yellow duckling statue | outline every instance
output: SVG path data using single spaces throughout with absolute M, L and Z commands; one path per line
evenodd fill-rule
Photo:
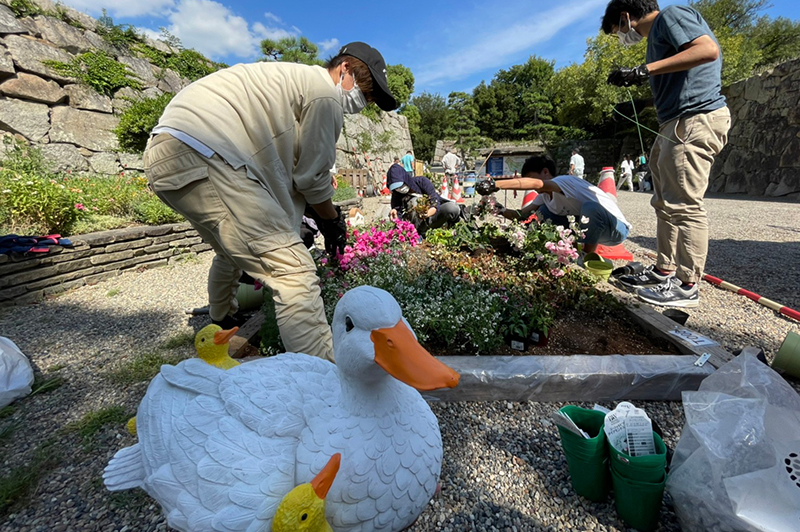
M 333 532 L 325 517 L 325 499 L 339 469 L 342 454 L 336 453 L 331 458 L 327 464 L 313 480 L 309 483 L 300 484 L 289 492 L 281 501 L 276 511 L 272 527 L 272 532 Z
M 198 332 L 195 338 L 195 348 L 199 358 L 211 365 L 224 370 L 230 369 L 239 365 L 239 363 L 228 355 L 229 348 L 229 341 L 235 335 L 239 328 L 235 327 L 229 330 L 224 330 L 218 325 L 211 324 L 205 327 Z
M 230 369 L 239 365 L 239 362 L 229 356 L 229 341 L 235 335 L 239 328 L 235 327 L 229 330 L 224 330 L 218 325 L 210 324 L 199 331 L 195 337 L 195 349 L 199 358 L 211 365 L 224 370 Z M 134 436 L 137 436 L 136 417 L 134 416 L 127 422 L 126 427 L 129 433 Z

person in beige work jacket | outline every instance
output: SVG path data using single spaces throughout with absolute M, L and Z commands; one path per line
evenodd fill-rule
M 306 205 L 310 205 L 316 213 L 328 253 L 342 252 L 347 234 L 344 219 L 331 200 L 334 190 L 329 169 L 335 164 L 335 146 L 343 125 L 343 113 L 358 113 L 371 101 L 388 112 L 398 105 L 388 88 L 385 61 L 378 51 L 362 42 L 346 44 L 324 67 L 274 62 L 235 65 L 196 81 L 177 94 L 164 111 L 144 154 L 145 172 L 155 193 L 169 206 L 183 215 L 215 251 L 208 279 L 209 307 L 212 320 L 227 328 L 238 308 L 235 296 L 242 270 L 272 289 L 281 337 L 288 352 L 299 352 L 333 360 L 331 332 L 325 317 L 314 261 L 298 234 Z

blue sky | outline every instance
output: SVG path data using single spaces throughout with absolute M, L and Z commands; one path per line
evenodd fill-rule
M 539 0 L 510 0 L 494 3 L 465 0 L 454 2 L 429 2 L 410 0 L 405 2 L 321 1 L 278 2 L 249 0 L 61 0 L 65 4 L 95 16 L 105 7 L 116 23 L 132 24 L 154 37 L 162 26 L 181 39 L 186 47 L 194 48 L 212 58 L 230 64 L 253 61 L 260 57 L 259 44 L 262 39 L 296 35 L 306 36 L 321 47 L 324 57 L 328 57 L 349 41 L 364 41 L 379 49 L 389 64 L 403 64 L 411 69 L 416 79 L 415 92 L 439 92 L 445 96 L 452 91 L 470 91 L 482 80 L 490 81 L 497 70 L 524 62 L 532 54 L 556 61 L 557 67 L 581 61 L 587 38 L 596 34 L 602 13 L 608 0 L 563 0 L 559 3 Z M 763 12 L 773 17 L 800 18 L 800 3 L 795 0 L 772 0 L 773 7 Z M 662 6 L 685 1 L 661 1 Z

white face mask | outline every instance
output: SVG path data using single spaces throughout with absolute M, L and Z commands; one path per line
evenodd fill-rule
M 343 89 L 342 83 L 344 79 L 344 72 L 342 72 L 340 79 L 340 83 L 336 86 L 337 90 L 340 95 L 344 113 L 351 114 L 357 114 L 366 107 L 368 103 L 363 93 L 353 78 L 353 87 L 349 90 Z
M 622 45 L 627 46 L 633 46 L 639 43 L 643 38 L 636 30 L 631 27 L 630 22 L 630 18 L 628 18 L 628 26 L 629 30 L 627 32 L 619 31 L 618 30 L 617 35 Z M 621 19 L 619 27 L 622 28 Z

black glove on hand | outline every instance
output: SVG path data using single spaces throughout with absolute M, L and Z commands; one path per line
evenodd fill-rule
M 607 79 L 608 84 L 624 87 L 628 87 L 634 85 L 640 85 L 648 80 L 650 74 L 645 63 L 634 68 L 626 67 L 620 68 L 610 73 Z
M 489 178 L 484 180 L 477 184 L 476 189 L 477 193 L 483 196 L 487 196 L 499 190 L 495 183 L 494 179 Z
M 337 250 L 339 254 L 343 254 L 346 243 L 347 235 L 347 226 L 343 215 L 342 215 L 340 207 L 336 206 L 338 217 L 330 220 L 321 219 L 317 220 L 318 227 L 324 238 L 326 251 L 334 258 L 337 254 Z

